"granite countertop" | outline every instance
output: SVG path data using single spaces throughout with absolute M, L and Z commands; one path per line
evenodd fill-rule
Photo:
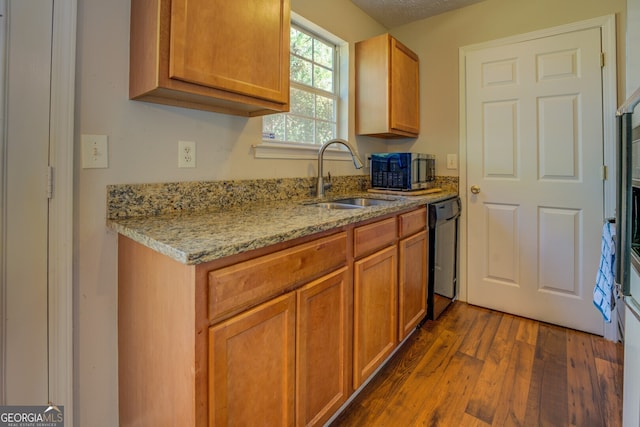
M 310 199 L 249 202 L 222 209 L 214 208 L 193 212 L 166 213 L 155 215 L 107 219 L 107 225 L 113 230 L 133 240 L 185 264 L 192 265 L 207 262 L 224 257 L 324 231 L 369 219 L 446 199 L 458 195 L 453 191 L 445 191 L 421 196 L 401 196 L 364 193 L 341 195 L 332 199 L 354 196 L 394 200 L 389 204 L 353 209 L 328 209 L 310 205 L 318 200 Z

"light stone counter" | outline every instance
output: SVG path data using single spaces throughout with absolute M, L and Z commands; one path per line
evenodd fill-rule
M 328 209 L 310 205 L 315 199 L 293 197 L 268 200 L 243 195 L 244 202 L 221 205 L 215 203 L 198 210 L 176 210 L 172 213 L 155 205 L 149 211 L 163 213 L 125 217 L 113 211 L 108 213 L 107 225 L 120 234 L 185 264 L 199 264 L 246 251 L 259 248 L 385 215 L 420 206 L 455 196 L 456 192 L 449 188 L 442 192 L 422 196 L 380 195 L 359 191 L 348 191 L 328 196 L 327 200 L 356 195 L 394 200 L 390 204 L 353 209 Z M 108 193 L 108 205 L 112 206 L 111 202 L 126 193 L 128 198 L 139 204 L 148 203 L 148 199 L 137 194 L 133 196 L 129 185 L 124 192 L 122 186 L 110 186 Z M 131 210 L 130 203 L 124 210 Z M 165 196 L 156 198 L 162 200 Z

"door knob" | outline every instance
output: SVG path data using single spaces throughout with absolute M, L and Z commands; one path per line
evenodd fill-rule
M 480 187 L 476 185 L 472 185 L 470 189 L 471 193 L 476 194 L 480 193 Z

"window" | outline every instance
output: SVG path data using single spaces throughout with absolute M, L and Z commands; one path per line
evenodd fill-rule
M 299 25 L 292 23 L 290 37 L 290 112 L 265 116 L 262 123 L 263 133 L 263 141 L 270 143 L 274 142 L 316 146 L 339 135 L 338 123 L 340 99 L 339 68 L 339 50 L 337 44 L 330 41 Z

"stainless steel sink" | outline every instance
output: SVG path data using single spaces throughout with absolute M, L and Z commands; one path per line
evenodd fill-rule
M 365 207 L 363 206 L 343 203 L 333 202 L 320 202 L 318 203 L 314 203 L 307 205 L 310 206 L 319 207 L 327 209 L 357 209 Z
M 362 207 L 382 205 L 388 204 L 394 202 L 395 200 L 384 199 L 368 198 L 347 198 L 343 199 L 335 200 L 334 202 Z
M 390 203 L 396 200 L 383 199 L 367 198 L 346 198 L 325 202 L 320 202 L 309 204 L 309 206 L 313 206 L 328 209 L 357 209 L 366 207 L 382 205 Z

